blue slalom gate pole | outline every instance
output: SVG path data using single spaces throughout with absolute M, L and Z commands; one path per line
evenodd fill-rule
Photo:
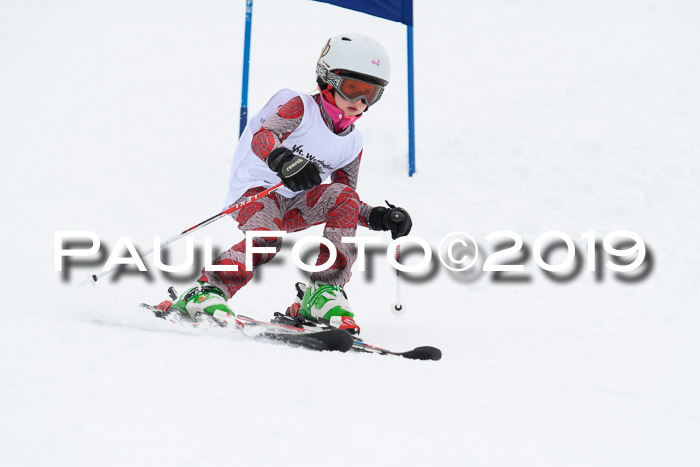
M 240 116 L 239 131 L 239 138 L 247 125 L 248 103 L 248 87 L 249 73 L 250 51 L 251 34 L 252 20 L 253 0 L 246 0 L 245 36 L 244 43 L 243 65 L 242 84 L 242 90 Z
M 414 105 L 414 74 L 413 51 L 413 27 L 410 25 L 407 26 L 407 47 L 408 77 L 408 122 L 409 144 L 409 176 L 413 176 L 416 171 L 415 150 L 415 128 Z

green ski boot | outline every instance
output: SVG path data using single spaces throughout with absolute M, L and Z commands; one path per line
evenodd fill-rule
M 177 300 L 173 302 L 170 308 L 189 316 L 194 321 L 199 321 L 199 315 L 203 313 L 212 317 L 218 324 L 224 325 L 229 319 L 235 323 L 235 315 L 232 310 L 228 307 L 226 299 L 222 291 L 218 288 L 207 283 L 198 283 L 200 284 L 189 289 L 181 295 Z
M 311 321 L 327 324 L 333 327 L 346 330 L 352 334 L 359 333 L 360 329 L 354 320 L 354 316 L 345 292 L 341 286 L 334 285 L 313 281 L 305 288 L 303 296 L 299 305 L 298 316 L 302 317 Z

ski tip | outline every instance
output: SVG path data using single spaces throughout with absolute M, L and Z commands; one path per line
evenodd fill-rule
M 434 347 L 428 346 L 421 346 L 409 351 L 400 354 L 405 358 L 420 360 L 428 360 L 437 361 L 441 359 L 442 353 L 440 349 Z

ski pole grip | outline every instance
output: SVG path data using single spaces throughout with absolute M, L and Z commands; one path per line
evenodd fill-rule
M 405 216 L 402 212 L 398 211 L 395 211 L 390 214 L 390 220 L 396 223 L 399 223 L 405 220 Z

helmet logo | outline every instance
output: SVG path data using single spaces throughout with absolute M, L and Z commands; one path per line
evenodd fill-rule
M 373 59 L 372 62 L 372 64 L 379 66 L 380 64 L 380 60 L 378 59 Z
M 319 60 L 322 56 L 323 57 L 329 52 L 330 48 L 330 38 L 324 47 L 320 55 Z

